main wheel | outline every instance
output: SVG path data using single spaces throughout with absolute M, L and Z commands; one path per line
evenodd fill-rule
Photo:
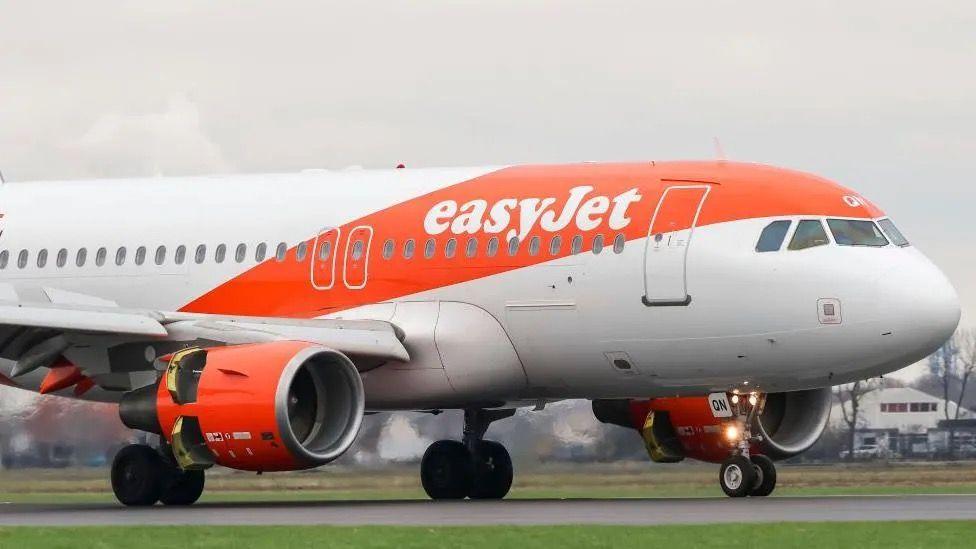
M 770 495 L 775 488 L 777 477 L 775 465 L 771 459 L 764 455 L 752 455 L 750 458 L 757 476 L 749 495 L 763 497 Z
M 161 457 L 154 449 L 146 445 L 135 444 L 124 447 L 118 452 L 113 461 L 111 473 L 111 482 L 114 494 L 120 503 L 129 506 L 151 506 L 160 498 L 162 490 L 163 465 Z
M 475 475 L 470 495 L 471 499 L 501 499 L 505 497 L 510 489 L 513 478 L 513 467 L 510 455 L 502 444 L 492 441 L 479 441 L 474 465 Z
M 175 477 L 171 482 L 169 486 L 163 491 L 159 499 L 163 504 L 168 505 L 184 506 L 191 505 L 197 501 L 203 492 L 205 483 L 205 476 L 204 471 L 200 470 L 180 471 L 178 470 L 173 473 Z
M 722 463 L 719 474 L 719 480 L 722 490 L 730 497 L 743 497 L 747 496 L 753 487 L 756 479 L 756 474 L 754 466 L 748 459 L 741 455 L 734 455 Z
M 467 449 L 461 442 L 449 440 L 436 441 L 426 450 L 421 463 L 421 476 L 422 484 L 429 497 L 436 500 L 441 499 L 463 499 L 470 493 L 474 477 L 474 470 L 473 461 Z

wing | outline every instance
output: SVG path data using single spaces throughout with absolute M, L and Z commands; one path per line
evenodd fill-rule
M 389 322 L 370 320 L 304 319 L 224 316 L 123 308 L 113 302 L 82 294 L 47 288 L 16 289 L 0 284 L 0 383 L 26 385 L 47 393 L 73 388 L 75 397 L 96 387 L 108 392 L 127 391 L 153 382 L 157 374 L 157 358 L 191 345 L 207 346 L 256 343 L 280 340 L 298 340 L 316 343 L 344 352 L 362 372 L 390 361 L 408 362 L 410 357 L 402 342 L 403 332 Z

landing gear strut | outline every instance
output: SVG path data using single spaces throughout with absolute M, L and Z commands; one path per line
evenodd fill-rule
M 421 480 L 426 493 L 433 499 L 503 499 L 509 490 L 514 476 L 511 458 L 506 448 L 497 442 L 482 440 L 489 425 L 494 421 L 512 416 L 515 410 L 495 410 L 469 409 L 464 412 L 464 427 L 462 441 L 444 440 L 435 442 L 426 450 L 421 463 Z
M 730 400 L 735 420 L 727 425 L 726 434 L 734 446 L 732 455 L 722 463 L 719 473 L 719 482 L 722 489 L 729 497 L 737 497 L 754 496 L 761 497 L 770 495 L 775 488 L 777 475 L 774 463 L 768 456 L 757 454 L 750 454 L 751 443 L 760 441 L 760 437 L 751 435 L 751 426 L 757 415 L 761 413 L 765 402 L 765 394 L 753 393 L 748 395 L 732 394 Z
M 190 505 L 196 502 L 202 493 L 205 482 L 205 473 L 200 470 L 181 470 L 176 464 L 168 445 L 163 443 L 159 450 L 144 444 L 134 444 L 122 448 L 116 455 L 112 464 L 111 481 L 114 494 L 120 503 L 129 506 L 150 506 L 159 501 L 167 505 Z

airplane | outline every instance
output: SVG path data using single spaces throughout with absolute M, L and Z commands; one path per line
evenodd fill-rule
M 637 430 L 655 462 L 690 458 L 720 463 L 719 485 L 730 497 L 769 495 L 775 486 L 775 461 L 809 449 L 826 427 L 831 386 L 896 371 L 932 353 L 954 332 L 960 319 L 959 297 L 943 273 L 908 241 L 879 207 L 854 191 L 816 175 L 764 165 L 719 160 L 376 170 L 310 170 L 292 174 L 7 183 L 0 184 L 0 382 L 40 393 L 118 404 L 122 422 L 159 442 L 129 445 L 117 453 L 111 468 L 112 490 L 123 505 L 192 505 L 204 490 L 205 470 L 216 465 L 259 473 L 315 468 L 335 460 L 354 444 L 365 413 L 463 409 L 464 427 L 457 440 L 435 441 L 423 455 L 419 476 L 431 499 L 501 499 L 508 493 L 515 473 L 507 448 L 484 437 L 490 423 L 564 399 L 590 399 L 596 418 Z

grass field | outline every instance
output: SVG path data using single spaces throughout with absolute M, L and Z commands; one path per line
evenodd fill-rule
M 272 547 L 277 549 L 318 546 L 334 548 L 350 547 L 365 548 L 473 548 L 516 547 L 520 549 L 559 547 L 698 547 L 702 546 L 737 547 L 848 547 L 877 548 L 928 547 L 972 547 L 976 532 L 976 523 L 949 521 L 941 522 L 847 523 L 841 528 L 832 523 L 785 523 L 762 525 L 693 525 L 644 527 L 578 526 L 427 528 L 423 527 L 323 527 L 314 526 L 258 527 L 88 527 L 0 528 L 0 548 L 74 548 L 82 546 L 104 548 L 151 547 L 155 549 L 175 548 Z
M 723 497 L 716 480 L 718 467 L 698 464 L 658 465 L 641 463 L 576 465 L 556 464 L 517 470 L 510 498 Z M 252 501 L 409 499 L 425 499 L 414 465 L 381 469 L 328 467 L 309 472 L 256 475 L 217 470 L 208 475 L 207 490 L 202 500 L 211 502 Z M 948 494 L 976 493 L 976 462 L 918 463 L 889 465 L 780 466 L 776 495 Z M 103 469 L 73 470 L 14 470 L 0 472 L 0 502 L 69 503 L 114 501 L 108 482 L 108 471 Z

